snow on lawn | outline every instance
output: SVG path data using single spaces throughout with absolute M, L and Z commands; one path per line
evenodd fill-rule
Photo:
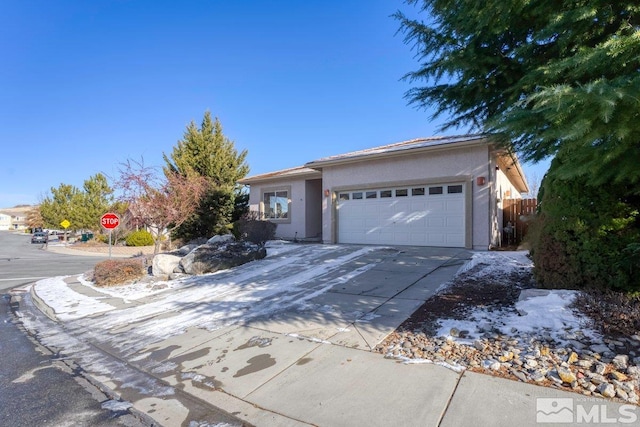
M 520 299 L 515 305 L 516 312 L 509 310 L 488 310 L 481 308 L 475 309 L 466 320 L 440 319 L 437 335 L 451 338 L 450 331 L 454 328 L 460 331 L 464 330 L 469 331 L 469 340 L 454 338 L 459 342 L 472 341 L 472 337 L 479 337 L 483 331 L 496 330 L 505 335 L 515 336 L 522 335 L 541 334 L 551 338 L 560 343 L 565 343 L 570 335 L 569 331 L 579 331 L 593 338 L 599 337 L 598 333 L 585 327 L 586 320 L 569 308 L 579 291 L 528 289 L 522 292 Z M 532 268 L 533 264 L 524 251 L 516 252 L 482 252 L 474 254 L 472 259 L 459 273 L 466 273 L 479 279 L 490 275 L 494 277 Z

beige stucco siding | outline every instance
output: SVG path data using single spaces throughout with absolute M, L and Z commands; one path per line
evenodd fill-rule
M 323 242 L 334 243 L 336 239 L 335 208 L 335 192 L 347 189 L 401 185 L 413 183 L 452 182 L 463 182 L 472 193 L 467 211 L 468 216 L 467 227 L 470 241 L 468 245 L 476 249 L 487 249 L 490 243 L 489 218 L 490 167 L 489 146 L 484 145 L 470 146 L 459 149 L 450 149 L 411 154 L 323 167 L 323 187 L 330 190 L 334 197 L 323 198 L 323 211 L 322 226 Z M 476 178 L 481 176 L 485 177 L 487 181 L 484 185 L 477 185 Z
M 282 190 L 283 189 L 289 191 L 290 205 L 290 218 L 283 220 L 277 220 L 271 221 L 277 224 L 276 234 L 276 238 L 289 239 L 311 237 L 315 236 L 307 236 L 307 227 L 306 223 L 308 203 L 305 200 L 305 196 L 308 185 L 305 179 L 290 179 L 286 180 L 273 181 L 265 184 L 252 184 L 250 193 L 249 204 L 250 211 L 264 212 L 264 208 L 262 205 L 262 194 L 266 191 Z

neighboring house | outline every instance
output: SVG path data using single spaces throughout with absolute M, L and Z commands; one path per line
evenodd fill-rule
M 518 198 L 529 190 L 521 167 L 516 156 L 492 143 L 489 135 L 465 135 L 416 139 L 320 159 L 295 168 L 245 178 L 239 182 L 250 186 L 250 209 L 258 211 L 267 219 L 277 224 L 276 236 L 288 239 L 320 238 L 325 243 L 342 243 L 457 247 L 484 249 L 499 245 L 502 231 L 501 201 L 505 198 Z
M 11 215 L 6 214 L 4 213 L 0 213 L 0 230 L 4 230 L 5 231 L 10 229 L 11 227 Z
M 0 213 L 1 215 L 10 217 L 9 224 L 8 228 L 4 228 L 5 220 L 0 218 L 0 230 L 27 230 L 27 217 L 28 211 L 33 207 L 26 205 L 21 205 L 16 207 L 8 208 L 3 208 Z

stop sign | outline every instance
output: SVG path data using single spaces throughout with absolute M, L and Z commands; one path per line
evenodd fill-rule
M 103 228 L 108 229 L 115 229 L 119 224 L 120 220 L 118 216 L 114 213 L 105 213 L 101 218 L 101 224 Z

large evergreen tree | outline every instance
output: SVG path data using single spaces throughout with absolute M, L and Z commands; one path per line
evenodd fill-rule
M 410 102 L 425 108 L 435 107 L 435 116 L 450 115 L 443 128 L 466 127 L 494 134 L 499 140 L 518 151 L 525 160 L 537 161 L 552 156 L 557 156 L 543 184 L 541 213 L 533 247 L 538 278 L 547 286 L 593 286 L 638 290 L 640 267 L 640 166 L 640 2 L 629 0 L 608 1 L 595 0 L 523 1 L 519 0 L 408 0 L 409 4 L 418 5 L 426 20 L 411 19 L 400 12 L 396 14 L 407 42 L 413 44 L 421 63 L 419 69 L 406 75 L 411 82 L 424 84 L 406 93 Z
M 90 230 L 100 230 L 100 217 L 107 212 L 113 203 L 113 190 L 109 185 L 106 177 L 102 173 L 98 173 L 84 181 L 81 203 L 75 207 L 76 224 L 76 228 Z
M 196 213 L 175 230 L 178 237 L 193 238 L 204 236 L 208 237 L 215 234 L 227 232 L 234 212 L 235 201 L 239 194 L 238 180 L 246 176 L 249 170 L 246 160 L 247 150 L 238 153 L 233 142 L 224 135 L 222 126 L 218 118 L 212 119 L 211 114 L 207 110 L 199 128 L 193 121 L 188 125 L 183 137 L 174 148 L 169 157 L 164 153 L 165 167 L 165 174 L 176 173 L 185 176 L 195 175 L 207 178 L 208 188 Z
M 64 220 L 70 221 L 72 229 L 78 229 L 78 212 L 77 207 L 82 205 L 82 193 L 78 188 L 72 185 L 62 183 L 57 188 L 51 187 L 51 195 L 46 196 L 40 203 L 40 211 L 45 227 L 56 229 L 60 228 L 60 223 Z
M 571 159 L 563 172 L 566 177 L 588 175 L 594 183 L 623 182 L 637 185 L 640 181 L 640 62 L 640 2 L 629 0 L 567 0 L 549 1 L 489 0 L 482 2 L 467 0 L 408 0 L 409 4 L 418 4 L 425 15 L 425 21 L 411 19 L 400 12 L 396 14 L 408 42 L 413 44 L 421 63 L 420 69 L 407 74 L 407 79 L 423 85 L 407 92 L 409 101 L 421 107 L 435 107 L 435 116 L 445 113 L 450 115 L 443 128 L 469 126 L 477 130 L 498 133 L 518 150 L 525 160 L 539 160 L 562 151 Z
M 82 191 L 73 185 L 63 184 L 56 188 L 51 187 L 51 194 L 43 199 L 39 208 L 42 219 L 46 227 L 56 229 L 60 227 L 60 223 L 65 219 L 69 221 L 72 229 L 98 230 L 100 226 L 100 217 L 108 211 L 113 201 L 113 190 L 109 185 L 106 177 L 102 173 L 98 173 L 84 181 Z

